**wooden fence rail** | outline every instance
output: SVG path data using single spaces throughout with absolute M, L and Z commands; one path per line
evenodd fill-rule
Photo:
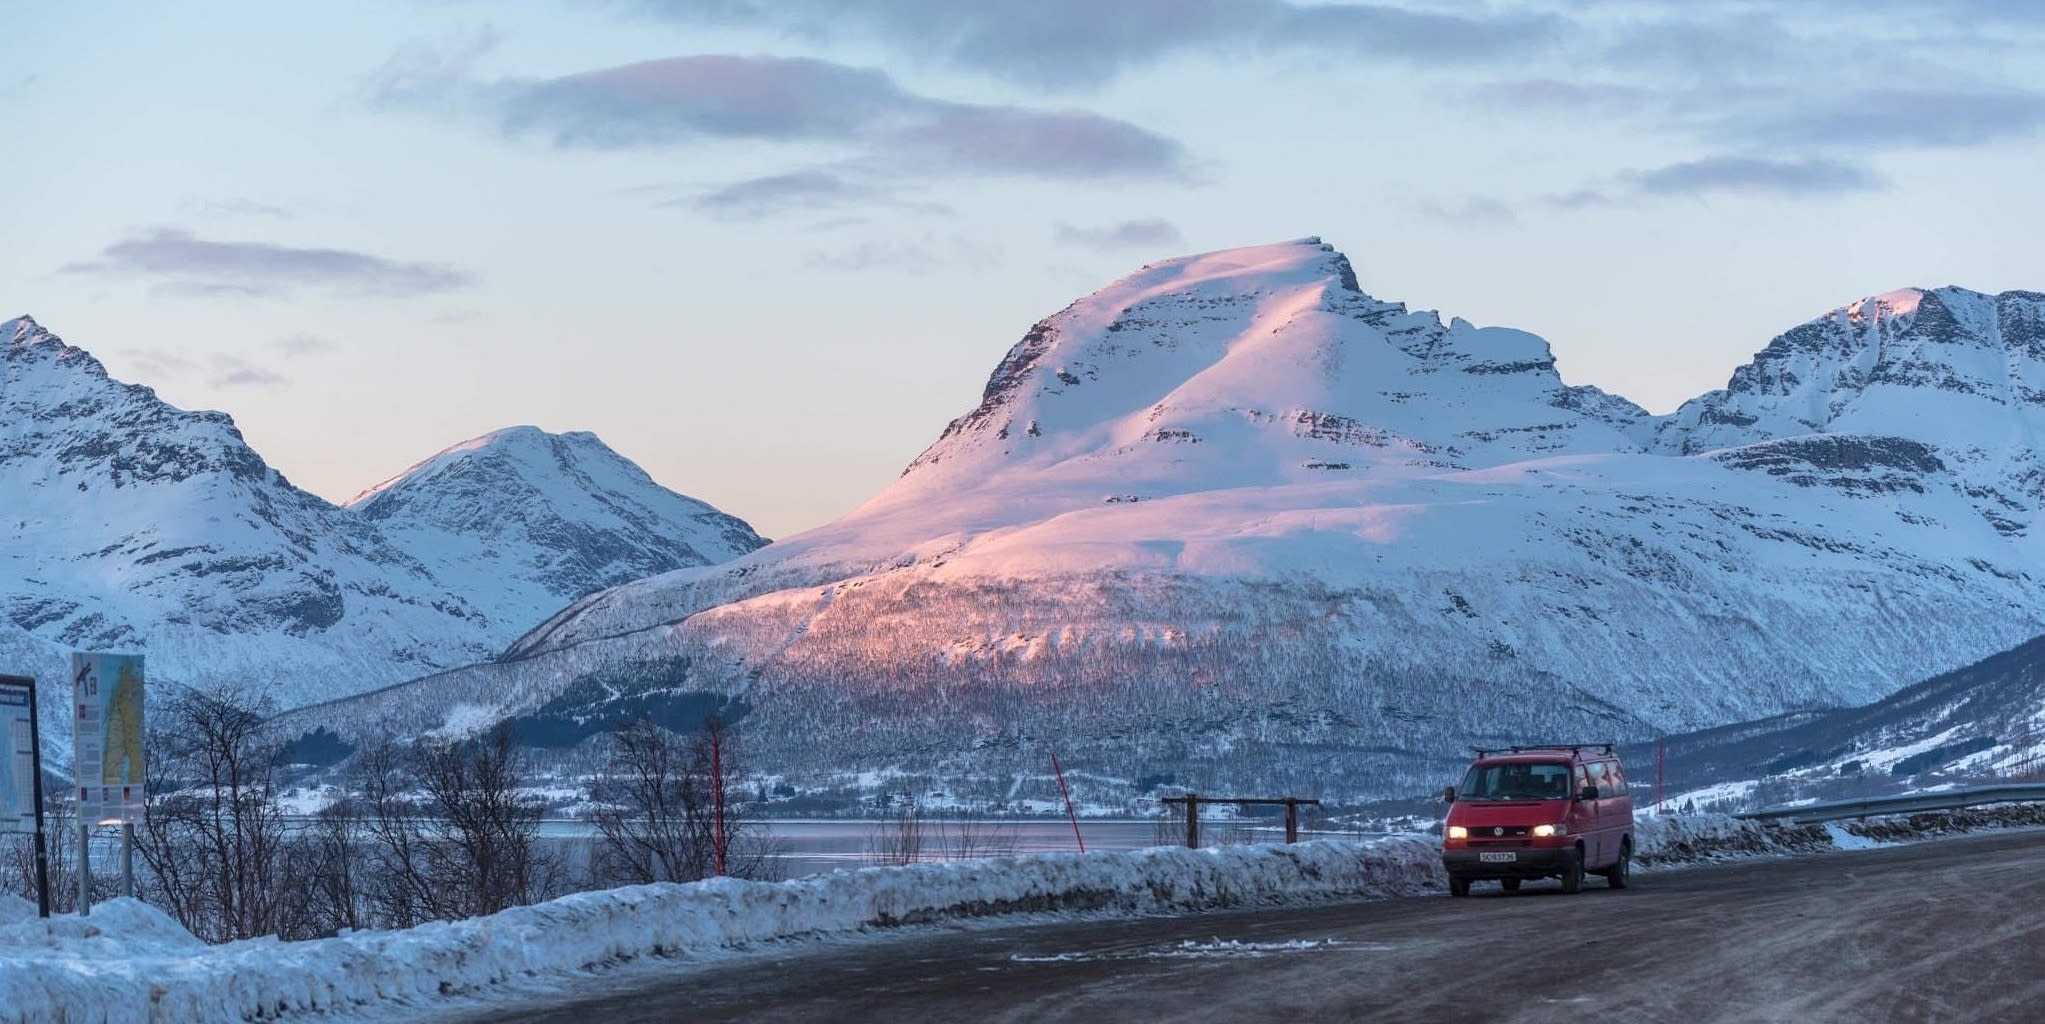
M 1163 804 L 1185 804 L 1186 844 L 1189 848 L 1199 848 L 1199 826 L 1198 809 L 1201 804 L 1229 804 L 1239 806 L 1284 806 L 1285 842 L 1289 844 L 1298 842 L 1298 808 L 1302 806 L 1320 806 L 1320 800 L 1291 797 L 1275 798 L 1248 798 L 1203 796 L 1192 792 L 1181 796 L 1161 798 Z

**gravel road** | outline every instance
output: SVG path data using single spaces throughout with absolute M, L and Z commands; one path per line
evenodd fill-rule
M 909 931 L 886 941 L 804 948 L 717 965 L 676 964 L 673 973 L 604 994 L 512 1010 L 501 1006 L 478 1019 L 536 1024 L 729 1021 L 816 1022 L 870 1021 L 1161 1022 L 1229 1024 L 1246 1021 L 1529 1022 L 1618 1020 L 1681 1022 L 2045 1021 L 2045 831 L 1990 834 L 1904 846 L 1635 875 L 1631 889 L 1613 892 L 1593 878 L 1579 896 L 1560 895 L 1555 883 L 1531 883 L 1516 896 L 1482 884 L 1470 900 L 1441 897 L 1120 921 Z

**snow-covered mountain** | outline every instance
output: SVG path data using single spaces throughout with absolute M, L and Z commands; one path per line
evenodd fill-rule
M 475 599 L 486 594 L 496 609 L 512 609 L 527 627 L 568 601 L 590 592 L 679 568 L 723 562 L 766 544 L 745 522 L 663 487 L 588 431 L 552 435 L 530 426 L 508 428 L 453 446 L 348 501 L 346 507 L 375 524 L 395 546 L 436 569 L 439 579 Z
M 1346 258 L 1309 239 L 1165 261 L 1142 269 L 1035 325 L 997 366 L 978 405 L 951 424 L 893 485 L 841 520 L 713 568 L 672 572 L 585 597 L 520 640 L 504 659 L 297 718 L 341 727 L 375 713 L 420 730 L 515 715 L 586 715 L 662 693 L 730 695 L 750 717 L 754 761 L 785 770 L 894 767 L 952 775 L 1036 773 L 1050 750 L 1102 777 L 1352 795 L 1426 783 L 1471 740 L 1639 736 L 1869 699 L 2045 632 L 2045 585 L 2029 530 L 2037 502 L 2028 445 L 2042 414 L 2023 382 L 2040 379 L 2037 296 L 1911 291 L 1855 304 L 1778 338 L 1728 386 L 1662 418 L 1593 388 L 1565 385 L 1546 343 L 1527 333 L 1442 319 L 1364 295 Z
M 150 656 L 152 677 L 189 683 L 245 680 L 271 693 L 284 707 L 356 692 L 490 656 L 561 603 L 634 574 L 705 563 L 760 544 L 742 523 L 660 488 L 589 434 L 554 438 L 526 428 L 491 436 L 469 453 L 445 453 L 382 489 L 357 511 L 337 507 L 292 485 L 249 448 L 227 414 L 178 410 L 144 387 L 112 380 L 98 361 L 24 317 L 0 323 L 0 579 L 0 650 L 8 670 L 29 670 L 55 685 L 70 649 L 142 651 Z M 486 526 L 469 513 L 494 488 L 499 520 Z

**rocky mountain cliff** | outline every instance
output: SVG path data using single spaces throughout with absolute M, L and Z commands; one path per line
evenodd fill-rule
M 135 650 L 149 654 L 152 678 L 193 684 L 245 680 L 272 694 L 283 707 L 368 689 L 490 656 L 545 614 L 591 589 L 641 575 L 725 558 L 761 544 L 744 524 L 659 487 L 589 434 L 553 437 L 528 428 L 496 434 L 469 452 L 439 455 L 351 511 L 296 488 L 248 446 L 227 414 L 177 410 L 148 388 L 112 380 L 98 361 L 24 317 L 0 323 L 0 595 L 8 666 L 58 684 L 68 650 Z M 497 501 L 495 522 L 472 514 L 487 500 Z
M 713 568 L 673 572 L 584 597 L 512 645 L 505 660 L 308 712 L 296 721 L 344 728 L 372 713 L 420 730 L 513 717 L 635 715 L 659 698 L 728 698 L 749 717 L 755 760 L 785 771 L 896 770 L 998 780 L 1032 778 L 1052 749 L 1108 786 L 1158 782 L 1360 796 L 1439 784 L 1469 742 L 1653 735 L 1808 707 L 1863 702 L 2045 632 L 2045 579 L 2028 538 L 2035 298 L 1912 291 L 1860 302 L 1779 337 L 1727 387 L 1662 418 L 1593 388 L 1565 385 L 1546 343 L 1527 333 L 1448 320 L 1364 295 L 1347 260 L 1316 238 L 1155 263 L 1037 323 L 998 364 L 981 398 L 888 488 L 846 518 Z

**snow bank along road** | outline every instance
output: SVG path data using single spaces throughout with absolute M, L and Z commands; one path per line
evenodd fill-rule
M 2045 1012 L 2045 833 L 2028 831 L 1636 875 L 1633 889 L 1610 892 L 1594 878 L 1578 897 L 1561 896 L 1553 883 L 1531 884 L 1516 897 L 1482 885 L 1469 901 L 1440 896 L 1314 907 L 995 929 L 919 930 L 896 939 L 733 964 L 681 967 L 658 985 L 514 1014 L 497 1007 L 488 1018 L 532 1024 L 718 1021 L 964 1020 L 1033 1022 L 1448 1021 L 1660 1020 L 1705 1021 L 2039 1021 Z

